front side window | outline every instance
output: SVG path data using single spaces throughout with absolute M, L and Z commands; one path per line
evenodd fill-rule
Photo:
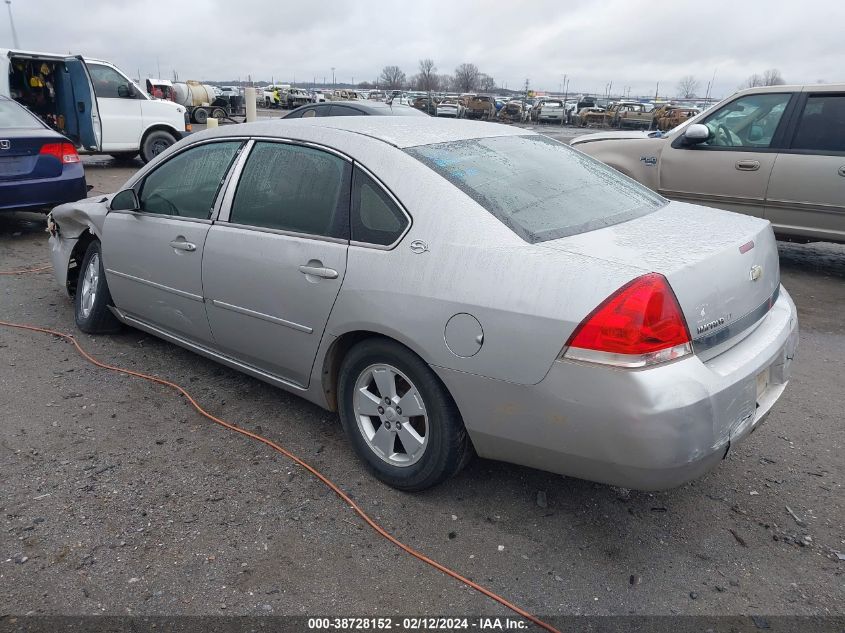
M 738 147 L 765 148 L 769 147 L 791 96 L 788 92 L 775 94 L 750 94 L 735 100 L 719 109 L 702 121 L 710 130 L 710 138 L 696 147 Z
M 800 119 L 792 145 L 792 149 L 811 150 L 826 152 L 845 152 L 845 95 L 833 94 L 819 94 L 808 98 Z
M 241 144 L 239 141 L 204 144 L 187 150 L 175 156 L 158 167 L 144 179 L 139 197 L 141 211 L 149 213 L 198 219 L 208 219 L 221 184 L 233 161 Z
M 371 178 L 360 170 L 356 168 L 353 180 L 351 220 L 351 237 L 352 241 L 386 246 L 395 242 L 401 235 L 409 223 L 408 219 L 385 191 Z
M 108 66 L 92 63 L 87 64 L 87 65 L 93 84 L 95 95 L 99 98 L 128 98 L 132 95 L 138 96 L 138 91 L 131 87 L 129 80 L 114 69 Z
M 231 208 L 230 222 L 240 224 L 326 237 L 348 238 L 348 164 L 342 159 L 332 154 L 308 147 L 272 142 L 257 142 L 244 167 Z
M 410 148 L 406 151 L 445 178 L 478 203 L 523 239 L 531 243 L 541 242 L 581 233 L 626 221 L 647 214 L 667 203 L 663 198 L 606 166 L 561 143 L 540 135 L 524 135 L 464 140 Z

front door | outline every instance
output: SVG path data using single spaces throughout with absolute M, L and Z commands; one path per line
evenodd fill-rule
M 229 210 L 221 209 L 221 220 L 210 229 L 203 259 L 203 282 L 208 316 L 217 349 L 223 353 L 301 387 L 307 387 L 314 359 L 346 270 L 349 224 L 350 163 L 334 154 L 310 147 L 270 141 L 255 143 L 246 161 Z
M 102 126 L 102 150 L 107 152 L 112 151 L 138 150 L 143 129 L 141 100 L 145 98 L 128 79 L 111 66 L 102 63 L 88 62 L 87 67 L 91 77 L 97 99 Z
M 760 217 L 764 216 L 764 207 L 767 187 L 777 154 L 775 146 L 782 128 L 781 121 L 791 97 L 790 93 L 756 93 L 740 97 L 716 110 L 702 121 L 711 131 L 710 138 L 705 142 L 695 145 L 684 145 L 680 136 L 662 151 L 659 164 L 659 192 L 670 199 L 716 207 Z
M 202 268 L 203 250 L 211 223 L 211 213 L 221 185 L 241 145 L 241 141 L 225 141 L 198 145 L 177 154 L 158 166 L 137 185 L 140 208 L 133 211 L 111 211 L 104 222 L 103 259 L 109 287 L 115 305 L 132 318 L 180 337 L 208 345 L 212 340 L 203 302 Z
M 772 223 L 776 231 L 780 229 L 792 235 L 805 235 L 819 239 L 845 240 L 845 93 L 819 92 L 805 96 L 795 132 L 790 144 L 778 154 L 769 185 L 766 206 L 766 216 Z

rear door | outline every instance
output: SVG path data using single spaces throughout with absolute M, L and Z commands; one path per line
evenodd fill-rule
M 259 141 L 253 146 L 237 183 L 228 188 L 220 218 L 209 231 L 202 264 L 206 309 L 217 349 L 244 363 L 305 388 L 328 318 L 345 274 L 349 234 L 350 162 L 329 151 L 290 143 Z
M 205 242 L 211 223 L 211 215 L 222 184 L 242 144 L 241 140 L 227 140 L 196 145 L 171 157 L 151 171 L 136 187 L 141 207 L 133 211 L 112 211 L 105 217 L 103 242 L 103 259 L 110 291 L 116 306 L 137 321 L 194 342 L 209 345 L 212 341 L 205 310 L 201 268 Z
M 670 199 L 716 207 L 760 217 L 764 216 L 764 207 L 767 187 L 784 131 L 784 115 L 793 95 L 789 93 L 755 93 L 741 96 L 718 109 L 701 121 L 711 129 L 711 139 L 696 145 L 683 145 L 681 134 L 663 149 L 659 162 L 659 192 Z
M 811 92 L 803 94 L 797 109 L 796 122 L 787 147 L 778 154 L 769 185 L 766 204 L 766 216 L 779 232 L 825 240 L 845 241 L 845 92 Z
M 73 112 L 64 112 L 66 118 L 75 117 L 76 121 L 76 137 L 71 140 L 86 150 L 94 152 L 102 150 L 102 124 L 91 78 L 81 56 L 65 58 L 65 67 L 68 73 L 73 97 Z

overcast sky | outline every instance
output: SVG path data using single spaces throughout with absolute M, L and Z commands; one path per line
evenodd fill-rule
M 461 0 L 324 0 L 317 2 L 282 0 L 206 0 L 200 3 L 177 0 L 13 0 L 12 9 L 21 49 L 79 53 L 112 61 L 132 76 L 170 76 L 175 68 L 181 79 L 218 80 L 245 78 L 304 83 L 331 81 L 333 66 L 338 81 L 373 81 L 385 65 L 398 64 L 409 76 L 417 72 L 418 59 L 432 57 L 441 73 L 452 73 L 458 63 L 472 62 L 502 85 L 515 90 L 528 78 L 533 89 L 559 91 L 564 73 L 570 78 L 570 91 L 602 92 L 612 80 L 614 93 L 631 86 L 631 94 L 653 94 L 658 81 L 661 95 L 676 96 L 679 78 L 691 74 L 699 80 L 702 96 L 715 71 L 715 96 L 729 95 L 750 74 L 777 67 L 789 84 L 845 81 L 845 3 L 840 0 L 555 0 L 485 0 L 481 3 Z M 6 7 L 0 7 L 0 47 L 13 46 Z

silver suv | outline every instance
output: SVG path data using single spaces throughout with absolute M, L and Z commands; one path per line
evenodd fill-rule
M 769 219 L 779 237 L 799 241 L 820 241 L 845 242 L 845 84 L 834 85 L 774 86 L 749 89 L 737 93 L 668 132 L 609 132 L 576 137 L 571 144 L 671 199 L 712 206 Z

